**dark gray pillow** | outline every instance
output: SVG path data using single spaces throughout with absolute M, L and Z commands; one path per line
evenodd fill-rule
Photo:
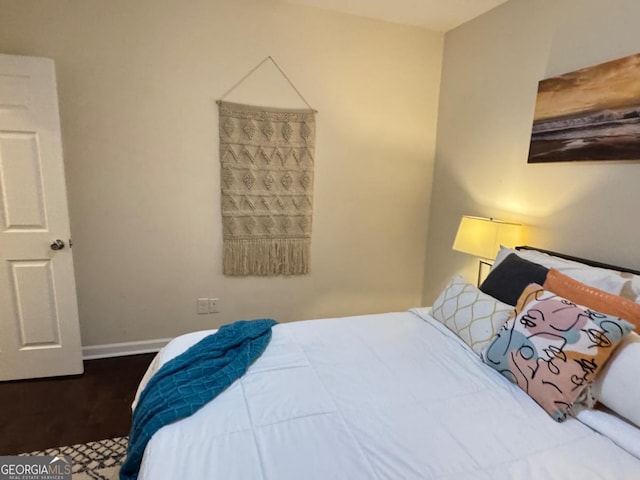
M 502 262 L 491 271 L 480 287 L 481 291 L 501 301 L 510 305 L 515 306 L 519 297 L 525 288 L 531 283 L 544 284 L 549 269 L 545 267 L 522 258 L 517 255 L 512 253 L 505 258 Z

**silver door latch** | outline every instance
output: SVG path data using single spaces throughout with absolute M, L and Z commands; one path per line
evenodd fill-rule
M 60 239 L 56 239 L 50 246 L 52 250 L 60 250 L 64 248 L 65 247 L 65 243 L 61 240 Z

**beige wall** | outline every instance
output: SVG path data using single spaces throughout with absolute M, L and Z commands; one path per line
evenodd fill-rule
M 403 309 L 420 303 L 434 150 L 443 36 L 439 33 L 264 0 L 55 0 L 0 0 L 0 52 L 49 57 L 56 61 L 83 345 L 89 345 L 169 337 L 242 318 L 273 317 L 282 321 Z M 268 54 L 274 58 L 318 111 L 312 256 L 312 274 L 303 278 L 225 278 L 221 273 L 221 232 L 216 99 Z M 301 102 L 269 64 L 227 100 L 299 107 Z M 196 297 L 220 297 L 220 315 L 196 315 Z
M 460 215 L 473 214 L 521 221 L 529 225 L 529 244 L 621 265 L 640 268 L 640 224 L 637 217 L 640 200 L 640 164 L 636 162 L 612 163 L 530 165 L 526 163 L 538 80 L 640 52 L 640 2 L 633 0 L 511 0 L 497 9 L 446 34 L 438 128 L 438 133 L 425 274 L 423 304 L 430 304 L 452 275 L 460 271 L 471 281 L 477 273 L 477 259 L 451 250 Z

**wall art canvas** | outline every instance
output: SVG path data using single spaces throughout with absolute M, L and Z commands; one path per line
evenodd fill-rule
M 566 162 L 571 161 L 640 160 L 640 54 L 637 54 L 540 81 L 539 84 L 529 154 L 528 163 Z

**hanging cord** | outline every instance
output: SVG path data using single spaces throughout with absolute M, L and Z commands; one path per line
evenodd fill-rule
M 216 103 L 220 103 L 225 98 L 266 62 L 266 61 L 270 60 L 290 85 L 302 101 L 315 113 L 319 112 L 314 109 L 300 92 L 278 64 L 277 64 L 273 58 L 269 55 L 264 59 L 257 65 L 246 74 L 228 90 L 224 93 Z

